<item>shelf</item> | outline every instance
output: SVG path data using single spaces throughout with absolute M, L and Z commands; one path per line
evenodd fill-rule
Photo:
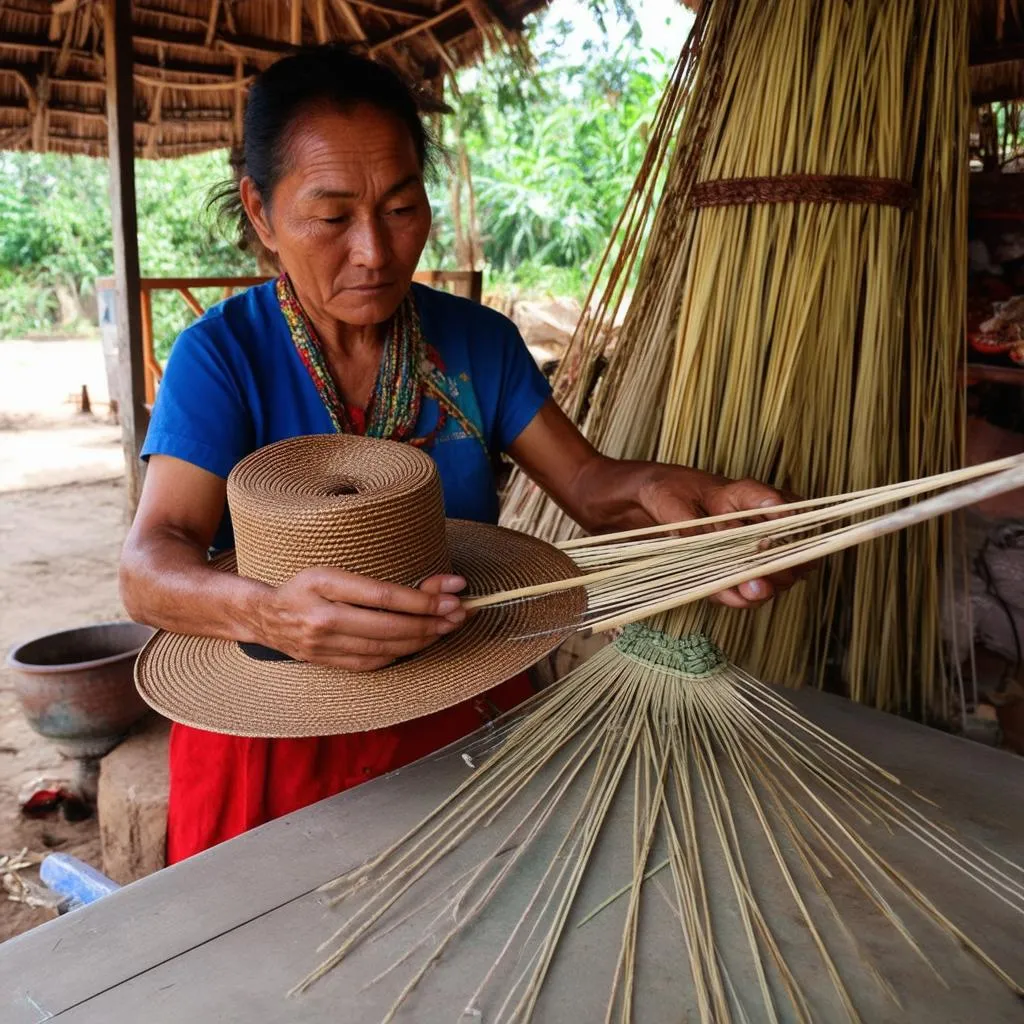
M 998 366 L 983 364 L 968 364 L 966 368 L 965 377 L 967 385 L 984 382 L 1009 384 L 1024 387 L 1024 368 Z

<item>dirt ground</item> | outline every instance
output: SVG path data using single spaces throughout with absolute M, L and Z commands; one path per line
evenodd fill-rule
M 124 528 L 120 432 L 107 415 L 105 373 L 99 341 L 0 341 L 0 650 L 4 655 L 15 643 L 41 633 L 121 617 L 116 581 L 116 565 Z M 39 777 L 68 779 L 70 768 L 49 743 L 28 729 L 15 700 L 10 670 L 0 667 L 0 856 L 26 849 L 37 856 L 58 848 L 100 868 L 99 830 L 95 820 L 69 824 L 58 812 L 36 820 L 23 817 L 18 808 L 18 792 Z M 45 920 L 49 913 L 6 900 L 0 890 L 0 942 Z M 79 392 L 87 384 L 95 414 L 83 417 L 67 399 Z

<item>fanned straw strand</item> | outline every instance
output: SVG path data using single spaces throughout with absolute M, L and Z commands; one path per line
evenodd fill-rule
M 763 516 L 760 510 L 656 527 L 658 532 L 699 529 L 686 535 L 647 539 L 655 530 L 637 530 L 614 536 L 567 543 L 565 549 L 585 571 L 578 577 L 510 590 L 465 601 L 467 609 L 479 609 L 542 597 L 562 591 L 583 588 L 587 596 L 587 610 L 574 625 L 601 632 L 683 607 L 750 580 L 792 569 L 924 523 L 976 502 L 1024 486 L 1024 456 L 1017 456 L 917 481 L 830 499 L 831 505 L 815 499 L 779 507 L 778 512 L 792 512 L 779 518 L 705 532 L 709 524 L 722 526 L 725 521 Z M 901 508 L 872 515 L 881 509 L 956 484 L 960 485 Z
M 474 977 L 459 963 L 467 1016 L 502 1024 L 531 1021 L 566 931 L 593 928 L 595 919 L 614 914 L 622 938 L 607 977 L 606 1024 L 631 1022 L 642 1009 L 644 960 L 661 953 L 682 967 L 680 1013 L 705 1022 L 873 1020 L 888 1006 L 899 1009 L 902 984 L 922 971 L 940 986 L 966 950 L 1021 997 L 1024 990 L 943 911 L 940 898 L 910 881 L 915 857 L 937 858 L 977 886 L 977 894 L 1024 916 L 1024 870 L 1001 855 L 974 848 L 930 816 L 931 808 L 889 774 L 805 718 L 778 692 L 731 665 L 713 643 L 698 635 L 677 639 L 643 625 L 633 625 L 609 646 L 512 716 L 504 744 L 443 804 L 369 864 L 326 887 L 353 907 L 323 948 L 331 955 L 294 990 L 301 992 L 379 935 L 398 929 L 408 937 L 407 952 L 369 982 L 395 993 L 384 1022 L 422 1005 L 424 980 L 440 958 L 471 943 L 475 932 L 498 921 L 505 937 L 497 959 Z M 675 948 L 650 950 L 640 920 L 661 913 L 673 923 Z M 854 921 L 869 929 L 876 950 L 879 925 L 889 929 L 891 947 L 877 959 Z M 465 847 L 474 866 L 452 879 L 445 863 Z M 617 876 L 595 866 L 611 847 L 621 849 Z

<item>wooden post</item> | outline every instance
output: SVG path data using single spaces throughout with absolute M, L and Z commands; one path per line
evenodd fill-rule
M 152 408 L 156 395 L 156 376 L 153 368 L 155 361 L 151 292 L 147 289 L 141 289 L 140 301 L 141 309 L 141 327 L 143 354 L 144 376 L 145 385 L 144 390 L 145 401 L 148 408 Z
M 116 314 L 120 371 L 119 413 L 126 470 L 126 496 L 129 516 L 133 516 L 141 493 L 143 468 L 139 455 L 148 420 L 145 404 L 145 382 L 140 289 L 140 270 L 135 195 L 132 15 L 130 0 L 104 0 L 104 53 L 106 78 L 110 192 L 116 289 Z
M 233 145 L 239 149 L 243 146 L 244 128 L 244 107 L 245 89 L 244 60 L 239 56 L 235 62 L 235 71 L 236 83 L 234 91 Z

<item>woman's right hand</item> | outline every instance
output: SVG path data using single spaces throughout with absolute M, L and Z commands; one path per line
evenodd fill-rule
M 175 632 L 265 645 L 300 660 L 353 670 L 372 670 L 419 651 L 459 627 L 467 615 L 456 595 L 466 586 L 461 576 L 434 576 L 415 588 L 405 587 L 326 567 L 306 569 L 278 588 L 209 567 L 207 553 L 225 509 L 226 487 L 224 479 L 180 459 L 155 455 L 150 460 L 140 506 L 126 543 L 121 565 L 121 592 L 126 610 L 133 619 Z
M 415 589 L 328 567 L 307 568 L 277 588 L 269 588 L 260 602 L 260 631 L 263 644 L 302 661 L 354 671 L 370 671 L 388 665 L 399 658 L 419 652 L 464 623 L 467 614 L 456 594 L 466 586 L 464 578 L 447 575 L 430 577 Z

